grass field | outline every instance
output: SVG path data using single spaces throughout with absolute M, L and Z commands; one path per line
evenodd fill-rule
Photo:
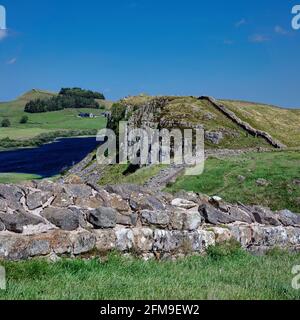
M 0 173 L 0 183 L 17 183 L 25 181 L 30 180 L 40 179 L 41 177 L 37 175 L 30 174 L 12 173 Z
M 101 262 L 97 259 L 87 261 L 83 260 L 62 260 L 52 264 L 41 260 L 33 260 L 25 262 L 4 262 L 0 264 L 6 268 L 7 291 L 0 290 L 0 299 L 28 299 L 33 300 L 53 299 L 57 300 L 68 299 L 131 299 L 235 299 L 300 299 L 300 291 L 292 289 L 292 267 L 300 263 L 300 254 L 275 253 L 264 256 L 253 256 L 238 249 L 227 252 L 216 247 L 204 257 L 192 257 L 174 262 L 168 261 L 161 262 L 155 261 L 147 261 L 111 255 L 107 261 Z
M 84 130 L 101 129 L 106 126 L 106 119 L 100 115 L 104 110 L 88 109 L 84 108 L 80 109 L 67 109 L 59 111 L 43 113 L 29 114 L 24 112 L 25 104 L 31 99 L 52 97 L 54 94 L 36 90 L 38 91 L 31 91 L 14 101 L 0 103 L 0 121 L 5 118 L 9 119 L 11 123 L 11 127 L 7 128 L 0 128 L 0 140 L 8 137 L 15 140 L 25 140 L 30 139 L 44 133 L 54 132 L 60 130 Z M 99 117 L 93 119 L 77 117 L 80 112 L 92 113 Z M 24 124 L 20 124 L 20 119 L 25 115 L 27 115 L 29 119 L 28 123 Z
M 217 195 L 222 197 L 229 202 L 241 202 L 245 204 L 259 204 L 270 207 L 275 210 L 286 208 L 300 213 L 300 184 L 294 181 L 300 180 L 300 152 L 289 152 L 255 153 L 224 159 L 211 158 L 206 161 L 204 174 L 197 176 L 181 176 L 168 190 L 174 192 L 182 189 L 192 191 L 205 193 L 212 196 Z M 261 178 L 266 179 L 270 184 L 266 186 L 258 186 L 256 181 Z M 244 176 L 246 181 L 239 181 L 239 175 Z

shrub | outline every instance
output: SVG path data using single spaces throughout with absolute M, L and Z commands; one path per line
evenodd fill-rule
M 23 116 L 20 120 L 20 124 L 26 124 L 27 123 L 29 119 L 28 116 Z
M 8 119 L 3 119 L 1 123 L 1 126 L 4 127 L 10 127 L 11 125 L 10 120 Z
M 241 247 L 240 243 L 233 239 L 232 240 L 225 242 L 221 244 L 217 244 L 216 246 L 210 246 L 207 251 L 208 256 L 216 260 L 220 259 L 224 257 L 233 256 L 244 253 Z

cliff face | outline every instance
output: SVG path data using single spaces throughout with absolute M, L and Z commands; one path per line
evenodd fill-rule
M 238 242 L 246 250 L 262 252 L 277 247 L 292 250 L 300 250 L 300 217 L 287 210 L 273 212 L 267 208 L 256 206 L 230 205 L 218 198 L 210 198 L 204 195 L 192 193 L 181 193 L 175 196 L 153 189 L 130 185 L 117 185 L 100 188 L 83 184 L 62 184 L 44 181 L 18 185 L 0 185 L 0 259 L 20 260 L 38 256 L 48 256 L 52 258 L 63 255 L 74 257 L 84 254 L 101 255 L 116 250 L 125 253 L 133 253 L 146 259 L 153 258 L 159 259 L 204 253 L 209 246 L 233 240 Z

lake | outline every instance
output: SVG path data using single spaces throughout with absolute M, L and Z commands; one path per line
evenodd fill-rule
M 42 146 L 35 148 L 20 149 L 9 151 L 4 151 L 0 152 L 0 173 L 22 173 L 35 174 L 44 177 L 50 177 L 58 174 L 76 164 L 85 158 L 87 154 L 93 151 L 99 144 L 94 137 L 84 137 L 82 138 L 64 138 L 58 139 L 51 143 L 42 145 Z

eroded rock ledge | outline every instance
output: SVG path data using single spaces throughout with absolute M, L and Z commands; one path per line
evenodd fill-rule
M 19 260 L 42 256 L 58 256 L 65 255 L 73 257 L 84 254 L 103 254 L 115 250 L 126 253 L 131 252 L 146 258 L 161 258 L 181 256 L 192 253 L 199 254 L 204 253 L 209 246 L 232 239 L 238 240 L 246 250 L 263 252 L 274 247 L 279 247 L 294 251 L 300 249 L 300 216 L 287 210 L 273 212 L 267 208 L 256 206 L 231 205 L 216 197 L 212 198 L 199 194 L 183 192 L 174 196 L 166 193 L 134 185 L 119 185 L 102 188 L 84 184 L 62 184 L 45 181 L 27 183 L 22 185 L 0 185 L 0 259 Z

